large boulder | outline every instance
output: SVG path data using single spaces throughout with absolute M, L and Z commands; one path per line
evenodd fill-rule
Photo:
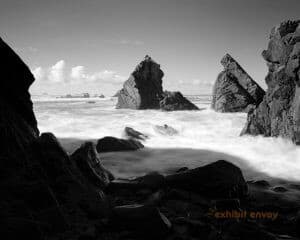
M 160 102 L 160 108 L 163 110 L 167 111 L 186 110 L 199 110 L 199 108 L 187 99 L 179 92 L 173 92 L 165 91 L 163 95 L 162 99 Z
M 117 108 L 142 109 L 160 109 L 168 111 L 185 110 L 198 110 L 198 108 L 187 99 L 179 92 L 169 92 L 167 91 L 163 92 L 162 81 L 164 74 L 159 65 L 150 57 L 147 54 L 144 59 L 136 68 L 129 78 L 124 84 L 122 89 L 114 95 L 119 98 L 116 107 Z
M 25 64 L 13 50 L 0 38 L 0 62 L 1 66 L 0 99 L 0 136 L 1 144 L 0 151 L 1 157 L 24 157 L 26 150 L 31 142 L 38 137 L 39 133 L 37 126 L 37 122 L 33 112 L 32 102 L 28 90 L 30 86 L 33 82 L 34 78 L 28 67 Z
M 145 109 L 158 109 L 161 96 L 163 92 L 162 85 L 162 78 L 164 75 L 163 71 L 160 69 L 160 65 L 155 62 L 150 56 L 146 56 L 144 60 L 139 64 L 129 78 L 124 84 L 118 95 L 118 99 L 117 108 Z
M 246 183 L 241 170 L 236 166 L 228 162 L 223 160 L 219 160 L 219 161 L 200 167 L 182 172 L 166 176 L 166 184 L 170 187 L 177 188 L 193 192 L 198 193 L 204 196 L 218 198 L 243 198 L 247 195 L 248 191 L 248 187 Z
M 94 143 L 92 142 L 86 142 L 71 155 L 71 160 L 74 161 L 84 176 L 93 184 L 101 188 L 105 188 L 108 185 L 110 181 L 114 179 L 113 175 L 107 170 L 102 166 L 98 152 L 96 151 L 96 147 Z
M 126 151 L 132 151 L 144 148 L 144 145 L 140 142 L 134 139 L 121 139 L 113 137 L 108 136 L 98 140 L 97 143 L 96 148 L 99 153 L 104 152 Z
M 262 54 L 267 63 L 269 71 L 265 79 L 268 88 L 265 96 L 263 100 L 257 108 L 250 112 L 248 114 L 247 122 L 241 134 L 245 134 L 271 136 L 279 136 L 290 139 L 297 144 L 300 144 L 300 57 L 300 21 L 286 21 L 277 26 L 272 29 L 267 50 L 264 50 Z
M 222 58 L 221 63 L 224 67 L 224 69 L 218 76 L 213 88 L 212 108 L 217 111 L 222 112 L 241 112 L 246 111 L 252 106 L 258 105 L 262 100 L 264 96 L 265 92 L 245 71 L 228 53 Z

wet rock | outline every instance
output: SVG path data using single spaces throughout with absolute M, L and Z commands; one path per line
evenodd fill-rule
M 219 210 L 240 210 L 240 203 L 239 199 L 219 199 L 221 200 L 216 200 L 215 205 L 216 209 Z
M 155 237 L 157 238 L 166 236 L 166 234 L 170 231 L 171 223 L 157 208 L 152 206 L 146 205 L 134 204 L 136 205 L 128 205 L 115 207 L 113 210 L 113 223 L 121 228 L 130 229 L 140 233 L 143 237 L 143 239 L 152 239 Z
M 189 170 L 189 168 L 187 167 L 181 167 L 183 168 L 179 168 L 176 172 L 177 173 L 183 172 Z
M 124 130 L 127 137 L 140 140 L 144 140 L 143 141 L 149 138 L 148 136 L 130 127 L 125 127 L 125 130 Z
M 163 71 L 160 69 L 160 65 L 155 62 L 152 58 L 147 55 L 143 61 L 139 64 L 129 78 L 124 84 L 118 95 L 118 99 L 117 108 L 145 109 L 159 109 L 159 103 L 161 96 L 163 92 L 162 85 L 162 79 L 164 75 Z
M 78 149 L 71 155 L 71 161 L 75 162 L 82 173 L 92 184 L 103 189 L 108 185 L 110 181 L 114 179 L 113 175 L 101 165 L 100 157 L 96 150 L 95 144 L 91 142 L 86 142 Z
M 228 53 L 222 58 L 221 62 L 224 67 L 224 71 L 220 73 L 214 85 L 213 89 L 212 108 L 219 112 L 245 112 L 250 110 L 254 106 L 259 104 L 262 100 L 264 96 L 265 92 L 244 70 Z
M 241 170 L 236 166 L 228 162 L 223 160 L 219 160 L 219 161 L 197 168 L 180 173 L 175 174 L 166 176 L 166 181 L 168 186 L 202 194 L 206 196 L 217 198 L 230 198 L 235 197 L 242 198 L 246 196 L 248 191 L 248 187 L 242 174 Z
M 284 192 L 287 192 L 288 191 L 285 187 L 279 186 L 275 186 L 275 187 L 271 189 L 275 192 L 282 192 L 280 193 Z
M 163 95 L 162 99 L 160 102 L 160 107 L 162 110 L 169 111 L 188 110 L 199 110 L 199 108 L 187 99 L 179 92 L 173 92 L 165 91 Z
M 140 149 L 144 147 L 144 145 L 138 141 L 133 139 L 127 139 L 129 140 L 114 138 L 116 137 L 105 137 L 103 138 L 98 140 L 97 143 L 96 148 L 98 152 L 98 153 L 105 152 L 124 151 L 132 151 Z
M 135 181 L 144 188 L 149 188 L 154 190 L 156 189 L 165 187 L 166 182 L 165 181 L 165 177 L 162 175 L 156 172 L 151 172 L 153 173 L 149 173 L 144 176 L 136 178 L 132 181 Z
M 269 182 L 265 180 L 257 180 L 255 181 L 249 181 L 248 183 L 254 186 L 264 188 L 269 188 L 271 186 Z
M 171 136 L 179 134 L 178 133 L 178 131 L 174 128 L 166 124 L 162 125 L 164 126 L 160 126 L 158 125 L 154 126 L 154 130 L 159 133 L 163 135 L 167 135 Z
M 299 27 L 300 21 L 286 21 L 277 26 L 272 29 L 268 46 L 268 49 L 263 51 L 262 56 L 266 60 L 269 70 L 265 80 L 268 87 L 265 97 L 258 107 L 248 113 L 247 122 L 241 134 L 246 134 L 278 137 L 279 136 L 290 139 L 296 144 L 300 143 L 300 106 L 299 97 L 300 92 L 299 88 L 300 84 L 300 65 L 299 61 L 300 57 L 300 48 Z

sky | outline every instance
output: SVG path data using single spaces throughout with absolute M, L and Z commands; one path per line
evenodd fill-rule
M 249 74 L 256 81 L 265 89 L 264 79 L 267 72 L 267 67 L 260 54 L 267 46 L 268 38 L 271 28 L 284 20 L 291 19 L 300 19 L 300 0 L 156 0 L 18 0 L 0 0 L 0 35 L 21 57 L 29 67 L 35 76 L 36 80 L 30 90 L 32 94 L 72 94 L 86 92 L 93 94 L 113 95 L 121 86 L 145 55 L 150 55 L 161 67 L 165 74 L 163 81 L 163 87 L 167 90 L 178 90 L 186 94 L 211 94 L 212 86 L 219 72 L 223 69 L 220 63 L 221 58 L 227 53 L 231 54 Z

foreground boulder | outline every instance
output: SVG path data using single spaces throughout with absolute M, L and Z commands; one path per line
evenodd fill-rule
M 300 87 L 300 62 L 300 21 L 286 21 L 277 26 L 272 29 L 268 46 L 268 49 L 263 51 L 262 56 L 266 60 L 269 70 L 265 80 L 268 87 L 266 94 L 263 100 L 257 108 L 248 114 L 247 122 L 241 134 L 245 134 L 271 136 L 279 136 L 290 139 L 297 144 L 300 144 Z
M 114 96 L 118 97 L 116 108 L 143 109 L 160 109 L 169 111 L 182 110 L 198 110 L 198 108 L 188 100 L 179 92 L 163 92 L 162 81 L 164 74 L 160 67 L 152 58 L 147 55 L 143 61 L 139 64 L 129 78 L 124 84 L 122 89 Z
M 138 141 L 133 139 L 127 139 L 129 140 L 124 139 L 120 139 L 113 137 L 105 137 L 103 138 L 98 140 L 97 143 L 96 148 L 99 153 L 104 152 L 124 151 L 132 151 L 144 148 L 144 145 Z
M 247 111 L 251 106 L 255 106 L 259 104 L 262 100 L 264 96 L 265 92 L 244 70 L 228 53 L 222 58 L 221 63 L 224 67 L 224 70 L 218 76 L 213 88 L 212 108 L 219 112 L 240 112 Z
M 221 198 L 234 198 L 232 197 L 242 198 L 246 196 L 248 188 L 244 178 L 240 169 L 236 166 L 228 162 L 223 160 L 218 161 L 201 167 L 175 174 L 167 176 L 166 178 L 166 182 L 168 186 L 202 194 L 202 195 L 210 197 Z
M 93 184 L 103 189 L 104 188 L 108 185 L 110 181 L 114 179 L 113 175 L 107 170 L 103 167 L 100 161 L 100 157 L 96 150 L 94 143 L 90 142 L 86 142 L 78 149 L 71 155 L 71 160 L 75 162 L 87 179 Z
M 160 108 L 163 110 L 167 111 L 186 110 L 199 110 L 199 108 L 188 100 L 179 92 L 173 92 L 165 91 L 162 99 L 160 102 Z

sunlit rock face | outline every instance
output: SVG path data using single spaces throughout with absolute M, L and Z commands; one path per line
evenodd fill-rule
M 222 58 L 221 63 L 224 67 L 224 69 L 218 76 L 213 88 L 212 108 L 219 112 L 241 112 L 248 111 L 252 107 L 258 105 L 262 100 L 264 96 L 265 92 L 245 71 L 239 64 L 235 59 L 228 54 L 227 54 Z
M 262 51 L 262 56 L 266 61 L 269 69 L 265 80 L 268 87 L 266 94 L 263 100 L 257 108 L 250 112 L 249 111 L 247 122 L 242 132 L 244 134 L 271 136 L 279 136 L 290 139 L 296 144 L 300 144 L 300 92 L 299 88 L 300 84 L 300 20 L 296 21 L 286 21 L 273 28 L 271 32 L 267 50 Z

